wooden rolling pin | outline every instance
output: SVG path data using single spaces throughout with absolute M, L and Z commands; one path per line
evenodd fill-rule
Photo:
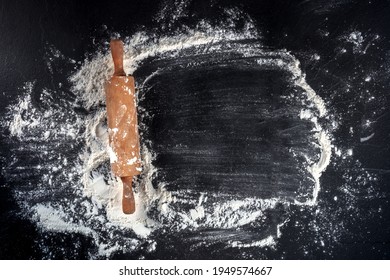
M 138 128 L 134 78 L 131 76 L 127 76 L 123 68 L 123 44 L 121 40 L 111 40 L 110 46 L 114 64 L 114 74 L 105 84 L 107 119 L 109 135 L 109 148 L 111 168 L 114 175 L 121 178 L 123 185 L 122 210 L 126 214 L 131 214 L 135 212 L 135 202 L 132 187 L 132 182 L 133 176 L 140 174 L 141 170 L 140 150 Z

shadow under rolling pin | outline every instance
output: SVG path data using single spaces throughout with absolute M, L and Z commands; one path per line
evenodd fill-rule
M 131 76 L 127 76 L 123 68 L 123 43 L 120 39 L 111 40 L 110 45 L 114 66 L 114 74 L 105 84 L 107 118 L 109 137 L 111 169 L 114 175 L 121 178 L 123 185 L 122 207 L 124 214 L 131 214 L 135 212 L 135 202 L 132 187 L 132 182 L 133 176 L 140 174 L 141 170 L 140 149 L 138 129 L 134 78 Z

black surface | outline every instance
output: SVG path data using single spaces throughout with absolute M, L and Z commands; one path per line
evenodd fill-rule
M 350 234 L 344 234 L 334 242 L 329 241 L 326 253 L 315 244 L 307 243 L 315 234 L 315 229 L 295 225 L 296 221 L 308 225 L 316 216 L 309 211 L 303 215 L 298 207 L 290 209 L 292 213 L 275 251 L 269 250 L 266 254 L 267 258 L 307 259 L 388 259 L 390 252 L 389 194 L 390 190 L 390 121 L 389 106 L 390 22 L 388 18 L 390 11 L 389 1 L 239 1 L 214 1 L 211 8 L 209 1 L 193 1 L 189 8 L 190 17 L 183 18 L 169 29 L 162 30 L 152 18 L 164 6 L 173 7 L 171 2 L 143 1 L 0 1 L 0 108 L 2 115 L 6 110 L 6 106 L 15 100 L 25 82 L 36 80 L 38 88 L 57 89 L 57 81 L 64 81 L 72 69 L 63 64 L 56 67 L 53 75 L 46 67 L 48 49 L 53 45 L 66 56 L 81 61 L 105 43 L 113 31 L 128 36 L 139 30 L 153 28 L 162 34 L 169 34 L 182 24 L 191 26 L 203 18 L 217 21 L 222 8 L 237 6 L 254 19 L 264 38 L 264 43 L 272 49 L 285 49 L 292 52 L 300 61 L 308 82 L 327 103 L 330 112 L 343 119 L 343 125 L 334 136 L 336 146 L 354 148 L 354 157 L 360 164 L 354 168 L 352 163 L 343 163 L 351 176 L 356 176 L 362 170 L 373 172 L 379 179 L 374 190 L 382 195 L 367 200 L 369 193 L 364 184 L 359 185 L 355 207 L 368 215 L 356 217 L 354 210 L 347 210 L 348 201 L 339 201 L 326 205 L 334 215 L 320 222 L 336 228 L 331 219 L 343 222 Z M 153 89 L 153 98 L 146 101 L 146 106 L 156 114 L 155 123 L 150 123 L 152 138 L 161 140 L 154 148 L 160 153 L 156 163 L 168 172 L 164 174 L 171 182 L 187 183 L 195 167 L 202 176 L 196 176 L 195 190 L 218 188 L 223 179 L 213 181 L 212 171 L 237 172 L 244 168 L 261 177 L 252 179 L 258 182 L 264 174 L 272 176 L 272 170 L 263 174 L 257 164 L 249 165 L 253 151 L 267 153 L 273 158 L 271 143 L 277 130 L 295 126 L 291 121 L 279 120 L 272 129 L 260 124 L 254 129 L 245 127 L 246 121 L 241 118 L 229 120 L 232 126 L 224 131 L 219 124 L 218 103 L 222 101 L 218 93 L 227 84 L 231 87 L 259 88 L 265 92 L 284 92 L 283 85 L 273 73 L 250 72 L 258 83 L 249 86 L 245 70 L 230 73 L 231 77 L 221 76 L 210 67 L 201 68 L 224 86 L 217 83 L 205 85 L 191 71 L 181 74 L 172 69 L 173 75 L 156 78 L 161 80 L 176 79 L 166 97 L 162 95 L 165 91 L 158 87 Z M 0 194 L 0 259 L 88 258 L 89 240 L 73 235 L 55 233 L 49 234 L 48 252 L 41 252 L 35 241 L 41 233 L 32 223 L 20 215 L 20 209 L 11 196 L 12 188 L 18 181 L 7 177 L 5 171 L 11 150 L 16 148 L 8 141 L 9 133 L 6 128 L 2 128 L 0 161 L 2 168 Z M 112 258 L 135 258 L 142 256 L 149 258 L 237 258 L 236 249 L 232 249 L 223 256 L 217 256 L 212 246 L 194 253 L 176 249 L 191 245 L 191 238 L 178 240 L 169 236 L 167 244 L 159 244 L 153 254 L 137 252 L 130 256 L 117 254 Z M 349 53 L 340 59 L 337 54 L 340 38 L 352 30 L 359 30 L 367 34 L 379 34 L 381 40 L 364 56 L 354 52 L 352 44 L 347 45 Z M 206 115 L 217 121 L 210 123 L 194 116 L 197 106 L 180 107 L 179 111 L 170 111 L 177 98 L 187 97 L 185 91 L 180 96 L 173 94 L 188 86 L 193 86 L 198 95 L 188 97 L 189 104 L 201 104 L 205 98 L 216 102 Z M 329 166 L 320 181 L 330 188 L 320 194 L 319 208 L 341 191 L 336 187 L 341 180 L 341 166 Z M 225 139 L 227 132 L 242 130 L 250 132 L 249 136 L 262 135 L 263 152 L 250 144 L 240 150 L 235 149 L 235 138 Z M 251 108 L 253 96 L 249 94 L 236 103 L 237 96 L 233 94 L 223 101 L 235 106 L 240 117 L 244 109 L 263 114 L 263 109 L 272 112 L 282 105 L 276 96 L 264 96 L 269 100 L 276 97 L 275 108 Z M 206 145 L 201 139 L 188 141 L 183 135 L 165 134 L 165 129 L 185 130 L 190 124 L 211 139 L 216 135 L 219 145 Z M 212 166 L 200 166 L 191 154 L 206 148 L 221 152 Z M 359 138 L 367 136 L 361 125 L 365 119 L 372 118 L 374 112 L 379 112 L 374 125 L 376 136 L 370 143 L 360 143 Z M 376 83 L 361 83 L 369 69 L 377 73 Z M 245 193 L 245 185 L 237 191 L 233 186 L 249 179 L 237 177 L 231 183 L 231 192 Z M 188 144 L 188 150 L 165 150 L 168 145 L 174 146 L 179 143 Z M 379 102 L 369 103 L 363 94 L 367 90 L 374 94 Z M 232 161 L 235 152 L 247 154 L 244 162 Z M 136 73 L 141 76 L 155 67 L 152 62 Z M 322 59 L 315 64 L 308 57 L 317 52 Z M 178 123 L 177 116 L 191 115 L 186 123 Z M 245 257 L 258 256 L 253 248 Z M 78 251 L 72 249 L 71 243 L 79 243 Z M 153 104 L 170 103 L 154 109 Z M 379 215 L 374 213 L 378 206 L 383 210 Z M 353 135 L 349 131 L 351 126 L 358 132 Z M 237 75 L 243 84 L 234 83 Z M 55 250 L 59 246 L 70 250 Z M 205 93 L 202 86 L 212 91 Z M 164 255 L 167 249 L 171 256 Z M 348 85 L 352 89 L 347 94 Z M 330 34 L 323 37 L 325 31 Z

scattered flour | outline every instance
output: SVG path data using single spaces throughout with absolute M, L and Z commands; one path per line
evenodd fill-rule
M 235 241 L 231 242 L 231 246 L 234 247 L 244 248 L 253 247 L 274 247 L 276 244 L 276 242 L 273 236 L 269 236 L 265 238 L 264 239 L 248 243 L 244 243 L 239 241 Z
M 362 55 L 366 54 L 368 49 L 372 46 L 375 46 L 376 42 L 381 38 L 378 34 L 374 34 L 364 35 L 361 31 L 355 30 L 341 37 L 341 40 L 346 42 L 352 45 L 352 50 L 354 54 L 358 54 Z
M 65 213 L 55 208 L 50 205 L 37 204 L 32 211 L 36 214 L 33 217 L 33 219 L 43 226 L 46 230 L 53 231 L 71 231 L 77 233 L 81 233 L 87 236 L 92 235 L 96 235 L 96 233 L 89 228 L 82 225 L 77 224 L 66 221 L 67 217 Z

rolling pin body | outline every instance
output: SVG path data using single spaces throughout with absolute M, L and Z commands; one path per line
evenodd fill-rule
M 134 176 L 140 174 L 141 168 L 139 140 L 137 120 L 136 99 L 135 95 L 134 78 L 130 76 L 114 76 L 105 84 L 106 96 L 107 118 L 110 148 L 109 148 L 111 167 L 113 172 L 116 176 L 123 177 Z

